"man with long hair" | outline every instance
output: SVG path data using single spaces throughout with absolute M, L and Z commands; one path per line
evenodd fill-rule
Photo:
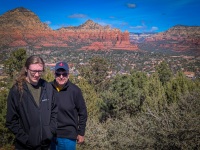
M 7 107 L 6 126 L 15 136 L 15 149 L 32 150 L 45 150 L 49 149 L 50 143 L 56 131 L 57 126 L 57 106 L 54 101 L 53 90 L 51 85 L 40 77 L 44 71 L 45 64 L 42 58 L 38 56 L 30 56 L 26 61 L 25 65 L 22 69 L 20 74 L 15 83 L 10 90 L 7 101 Z

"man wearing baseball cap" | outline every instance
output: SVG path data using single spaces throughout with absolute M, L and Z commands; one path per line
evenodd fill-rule
M 83 98 L 81 90 L 78 86 L 74 84 L 69 81 L 69 67 L 67 63 L 65 62 L 58 62 L 55 67 L 55 79 L 51 83 L 54 89 L 54 92 L 55 100 L 58 106 L 58 114 L 57 119 L 58 125 L 56 133 L 57 133 L 56 141 L 51 148 L 53 150 L 60 149 L 71 150 L 75 150 L 76 148 L 76 142 L 80 144 L 84 142 L 84 137 L 87 118 L 87 110 L 84 98 Z

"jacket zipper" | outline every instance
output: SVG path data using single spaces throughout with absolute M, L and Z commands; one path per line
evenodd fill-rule
M 41 130 L 40 139 L 41 137 L 40 141 L 42 141 L 42 126 L 41 113 L 41 109 L 40 111 L 40 124 Z
M 41 138 L 40 141 L 42 141 L 42 135 L 43 137 L 42 130 L 43 132 L 42 125 L 43 127 L 41 114 L 41 109 L 42 105 L 41 107 L 41 101 L 43 97 L 44 93 L 44 90 L 46 89 L 41 89 L 40 103 L 39 105 L 40 119 L 40 128 L 41 126 L 40 131 L 41 131 L 40 138 Z

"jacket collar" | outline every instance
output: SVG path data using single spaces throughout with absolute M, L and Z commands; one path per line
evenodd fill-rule
M 46 89 L 45 80 L 41 79 L 39 79 L 38 83 L 41 85 L 42 89 Z M 23 82 L 23 87 L 26 91 L 28 88 L 28 87 L 26 83 L 26 82 L 27 81 Z
M 69 87 L 70 83 L 69 78 L 67 82 L 62 89 L 63 90 L 65 90 Z M 56 80 L 54 79 L 51 83 L 54 88 L 56 89 Z

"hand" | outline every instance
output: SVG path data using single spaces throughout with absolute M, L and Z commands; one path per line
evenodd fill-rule
M 77 138 L 77 143 L 80 144 L 84 142 L 84 136 L 78 135 Z

